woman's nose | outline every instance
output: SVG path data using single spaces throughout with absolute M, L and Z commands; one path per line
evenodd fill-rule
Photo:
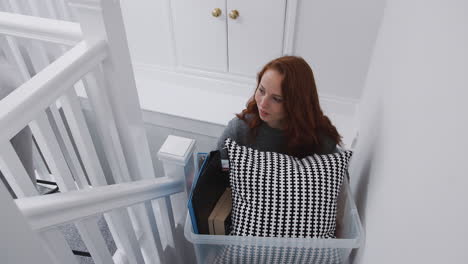
M 267 105 L 267 101 L 266 97 L 262 97 L 260 101 L 260 106 L 262 109 L 266 109 Z

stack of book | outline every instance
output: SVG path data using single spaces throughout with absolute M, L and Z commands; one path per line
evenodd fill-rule
M 230 231 L 231 225 L 232 198 L 231 197 L 231 189 L 228 187 L 218 201 L 208 218 L 209 234 L 212 235 L 228 235 Z
M 220 155 L 219 151 L 212 151 L 207 156 L 199 170 L 193 182 L 192 189 L 189 197 L 188 206 L 192 224 L 192 227 L 195 234 L 210 234 L 210 227 L 209 218 L 215 209 L 217 213 L 212 216 L 213 221 L 226 214 L 225 212 L 229 199 L 226 198 L 228 194 L 224 195 L 224 194 L 229 186 L 229 173 L 222 170 Z M 223 216 L 229 224 L 230 218 L 231 217 L 227 216 Z M 216 209 L 218 203 L 221 204 L 217 207 L 222 209 Z M 223 229 L 228 230 L 229 226 Z M 223 231 L 225 235 L 228 232 Z M 222 210 L 222 214 L 218 215 Z M 214 230 L 212 225 L 211 229 Z

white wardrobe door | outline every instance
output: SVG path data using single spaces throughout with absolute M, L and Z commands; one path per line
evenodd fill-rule
M 226 24 L 226 5 L 225 0 L 172 0 L 171 2 L 173 13 L 173 18 L 178 61 L 179 66 L 191 67 L 201 69 L 223 72 L 227 72 L 227 47 Z M 220 16 L 214 17 L 211 12 L 216 8 L 220 8 L 222 12 Z
M 229 65 L 229 72 L 249 76 L 255 76 L 262 66 L 272 59 L 282 55 L 286 0 L 257 0 L 253 1 L 245 0 L 227 0 L 227 9 L 228 15 L 232 10 L 236 10 L 240 13 L 237 19 L 233 19 L 228 16 L 228 43 Z

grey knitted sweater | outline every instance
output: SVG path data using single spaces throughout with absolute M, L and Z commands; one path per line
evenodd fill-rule
M 231 120 L 218 141 L 217 147 L 221 152 L 221 158 L 224 159 L 228 158 L 226 149 L 224 149 L 224 143 L 227 138 L 230 138 L 238 144 L 262 151 L 268 151 L 282 153 L 286 153 L 285 144 L 285 137 L 282 131 L 278 129 L 272 128 L 263 121 L 259 128 L 257 136 L 254 141 L 249 141 L 249 128 L 246 122 L 236 117 Z M 319 135 L 322 145 L 322 149 L 316 154 L 327 154 L 337 152 L 336 144 L 332 139 L 325 135 Z M 312 154 L 311 152 L 306 154 Z

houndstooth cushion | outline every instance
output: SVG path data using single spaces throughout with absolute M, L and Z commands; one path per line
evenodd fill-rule
M 259 151 L 245 146 L 241 146 L 229 138 L 224 142 L 228 152 L 230 167 L 230 182 L 232 190 L 233 205 L 232 218 L 232 230 L 231 235 L 246 236 L 280 237 L 319 238 L 335 238 L 337 200 L 340 189 L 352 152 L 347 150 L 342 152 L 324 155 L 315 154 L 301 159 L 283 154 Z
M 232 264 L 236 263 L 245 264 L 306 264 L 338 264 L 343 263 L 341 257 L 341 252 L 336 248 L 311 248 L 289 247 L 261 246 L 230 245 L 222 248 L 211 263 L 216 264 Z

